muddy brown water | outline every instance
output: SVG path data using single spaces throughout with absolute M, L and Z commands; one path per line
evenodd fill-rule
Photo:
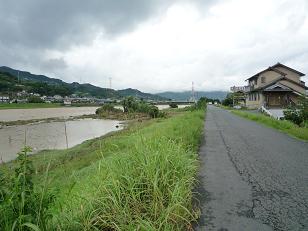
M 91 114 L 95 114 L 95 112 L 98 107 L 60 107 L 58 108 L 46 108 L 24 109 L 8 109 L 0 110 L 0 121 L 4 121 L 6 122 L 10 121 L 25 120 L 44 119 L 49 118 L 66 118 L 74 116 L 78 116 Z
M 6 162 L 15 159 L 17 156 L 17 152 L 25 145 L 32 147 L 34 153 L 46 149 L 64 149 L 68 147 L 72 147 L 83 142 L 83 141 L 101 136 L 113 131 L 120 130 L 122 126 L 119 121 L 109 120 L 87 119 L 79 119 L 77 120 L 71 120 L 63 122 L 45 122 L 32 124 L 13 126 L 4 127 L 0 129 L 0 161 Z M 66 140 L 66 135 L 67 137 L 67 143 Z

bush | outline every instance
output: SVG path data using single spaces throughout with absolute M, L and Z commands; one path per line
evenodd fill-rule
M 138 103 L 135 99 L 135 98 L 130 96 L 130 97 L 125 98 L 122 102 L 122 103 L 124 110 L 125 113 L 132 112 L 136 112 L 138 109 Z
M 178 108 L 178 105 L 174 102 L 172 102 L 169 104 L 170 108 Z
M 223 101 L 222 99 L 222 105 L 227 106 L 233 106 L 233 97 L 232 99 L 233 96 L 230 92 Z
M 36 96 L 30 96 L 28 99 L 28 103 L 44 103 L 44 102 L 40 97 Z
M 118 113 L 123 111 L 120 109 L 115 108 L 112 104 L 104 104 L 103 106 L 97 109 L 95 113 L 98 114 L 96 115 L 102 114 L 106 112 L 109 113 L 111 112 Z
M 291 108 L 284 111 L 284 118 L 287 120 L 291 121 L 296 124 L 299 125 L 303 122 L 303 119 L 301 115 L 300 111 L 295 108 Z
M 295 107 L 290 108 L 284 111 L 284 113 L 285 119 L 290 121 L 300 126 L 306 126 L 308 119 L 308 100 L 307 98 L 303 96 L 300 100 L 297 106 Z
M 151 118 L 154 118 L 165 117 L 165 113 L 159 111 L 158 107 L 149 104 L 143 101 L 137 101 L 135 98 L 131 97 L 126 97 L 122 102 L 122 103 L 124 110 L 125 113 L 131 113 L 135 112 L 144 113 L 148 114 Z
M 192 111 L 197 110 L 205 110 L 207 106 L 207 99 L 205 97 L 201 97 L 197 102 L 197 103 L 190 107 L 191 112 Z

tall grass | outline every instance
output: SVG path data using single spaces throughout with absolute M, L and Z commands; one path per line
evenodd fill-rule
M 14 170 L 14 174 L 9 177 L 0 176 L 0 230 L 40 230 L 39 227 L 46 231 L 48 216 L 47 210 L 49 205 L 52 201 L 52 196 L 47 192 L 46 187 L 41 188 L 37 188 L 40 192 L 34 190 L 33 177 L 34 169 L 32 163 L 28 157 L 28 153 L 31 152 L 31 148 L 26 146 L 22 151 L 18 153 L 17 164 Z M 45 178 L 47 181 L 48 170 L 47 168 L 47 173 Z
M 95 229 L 100 230 L 183 230 L 187 228 L 191 221 L 195 219 L 195 213 L 192 208 L 192 191 L 198 166 L 197 157 L 197 151 L 203 128 L 204 112 L 188 112 L 183 115 L 164 120 L 160 120 L 149 126 L 113 141 L 112 148 L 107 140 L 102 147 L 102 159 L 93 165 L 80 171 L 75 174 L 76 183 L 70 191 L 62 196 L 55 208 L 58 212 L 53 221 L 53 229 L 70 230 L 91 230 Z M 103 157 L 111 147 L 113 154 Z
M 166 119 L 158 119 L 146 122 L 146 125 L 134 127 L 102 139 L 96 139 L 69 150 L 44 152 L 40 155 L 33 156 L 35 171 L 39 173 L 35 178 L 34 183 L 39 186 L 37 191 L 43 194 L 49 190 L 55 193 L 55 199 L 44 214 L 48 214 L 44 220 L 44 224 L 39 227 L 43 230 L 184 230 L 189 228 L 191 222 L 197 217 L 192 205 L 192 189 L 194 185 L 198 166 L 197 151 L 202 136 L 204 117 L 204 111 L 194 111 L 192 112 L 183 112 L 179 115 Z M 53 181 L 41 184 L 43 177 L 44 169 L 48 167 L 49 171 L 49 177 Z M 49 156 L 50 165 L 45 163 Z M 48 190 L 44 185 L 48 185 Z
M 260 114 L 255 114 L 247 112 L 233 110 L 232 113 L 233 113 L 240 116 L 257 122 L 276 129 L 286 133 L 294 137 L 304 140 L 308 140 L 308 128 L 306 127 L 300 127 L 297 125 L 289 121 L 283 120 L 279 120 Z

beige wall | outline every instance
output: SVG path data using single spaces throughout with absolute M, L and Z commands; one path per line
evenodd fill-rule
M 265 72 L 264 72 L 257 77 L 257 82 L 256 86 L 255 83 L 254 86 L 255 88 L 264 86 L 265 85 L 271 82 L 280 77 L 282 76 L 278 73 L 273 71 L 267 71 Z M 265 83 L 262 83 L 261 81 L 261 77 L 265 77 Z M 252 82 L 254 83 L 254 81 L 250 81 Z
M 249 101 L 249 94 L 247 95 L 246 102 L 246 106 L 251 109 L 257 109 L 262 107 L 263 106 L 264 98 L 263 94 L 260 91 L 259 93 L 259 100 L 257 96 L 256 95 L 256 100 L 254 100 L 253 96 L 251 101 L 250 99 Z M 258 94 L 258 92 L 255 92 L 255 94 Z
M 281 80 L 277 82 L 280 83 L 293 89 L 301 93 L 301 94 L 305 94 L 306 91 L 304 87 L 301 87 L 297 85 L 286 80 Z
M 276 69 L 283 72 L 287 74 L 286 77 L 296 82 L 300 83 L 300 75 L 297 74 L 283 67 L 278 67 L 274 68 Z
M 277 79 L 282 76 L 280 74 L 274 71 L 267 71 L 263 73 L 259 76 L 258 81 L 257 87 L 261 87 Z M 264 76 L 265 78 L 265 83 L 261 83 L 261 76 Z

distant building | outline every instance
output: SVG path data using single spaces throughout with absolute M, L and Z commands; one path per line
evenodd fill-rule
M 66 106 L 71 106 L 72 102 L 71 100 L 66 98 L 65 100 L 64 98 L 63 104 Z
M 55 95 L 52 97 L 56 100 L 63 100 L 63 97 L 59 95 Z
M 0 95 L 0 103 L 9 103 L 10 99 L 8 96 L 6 96 Z

